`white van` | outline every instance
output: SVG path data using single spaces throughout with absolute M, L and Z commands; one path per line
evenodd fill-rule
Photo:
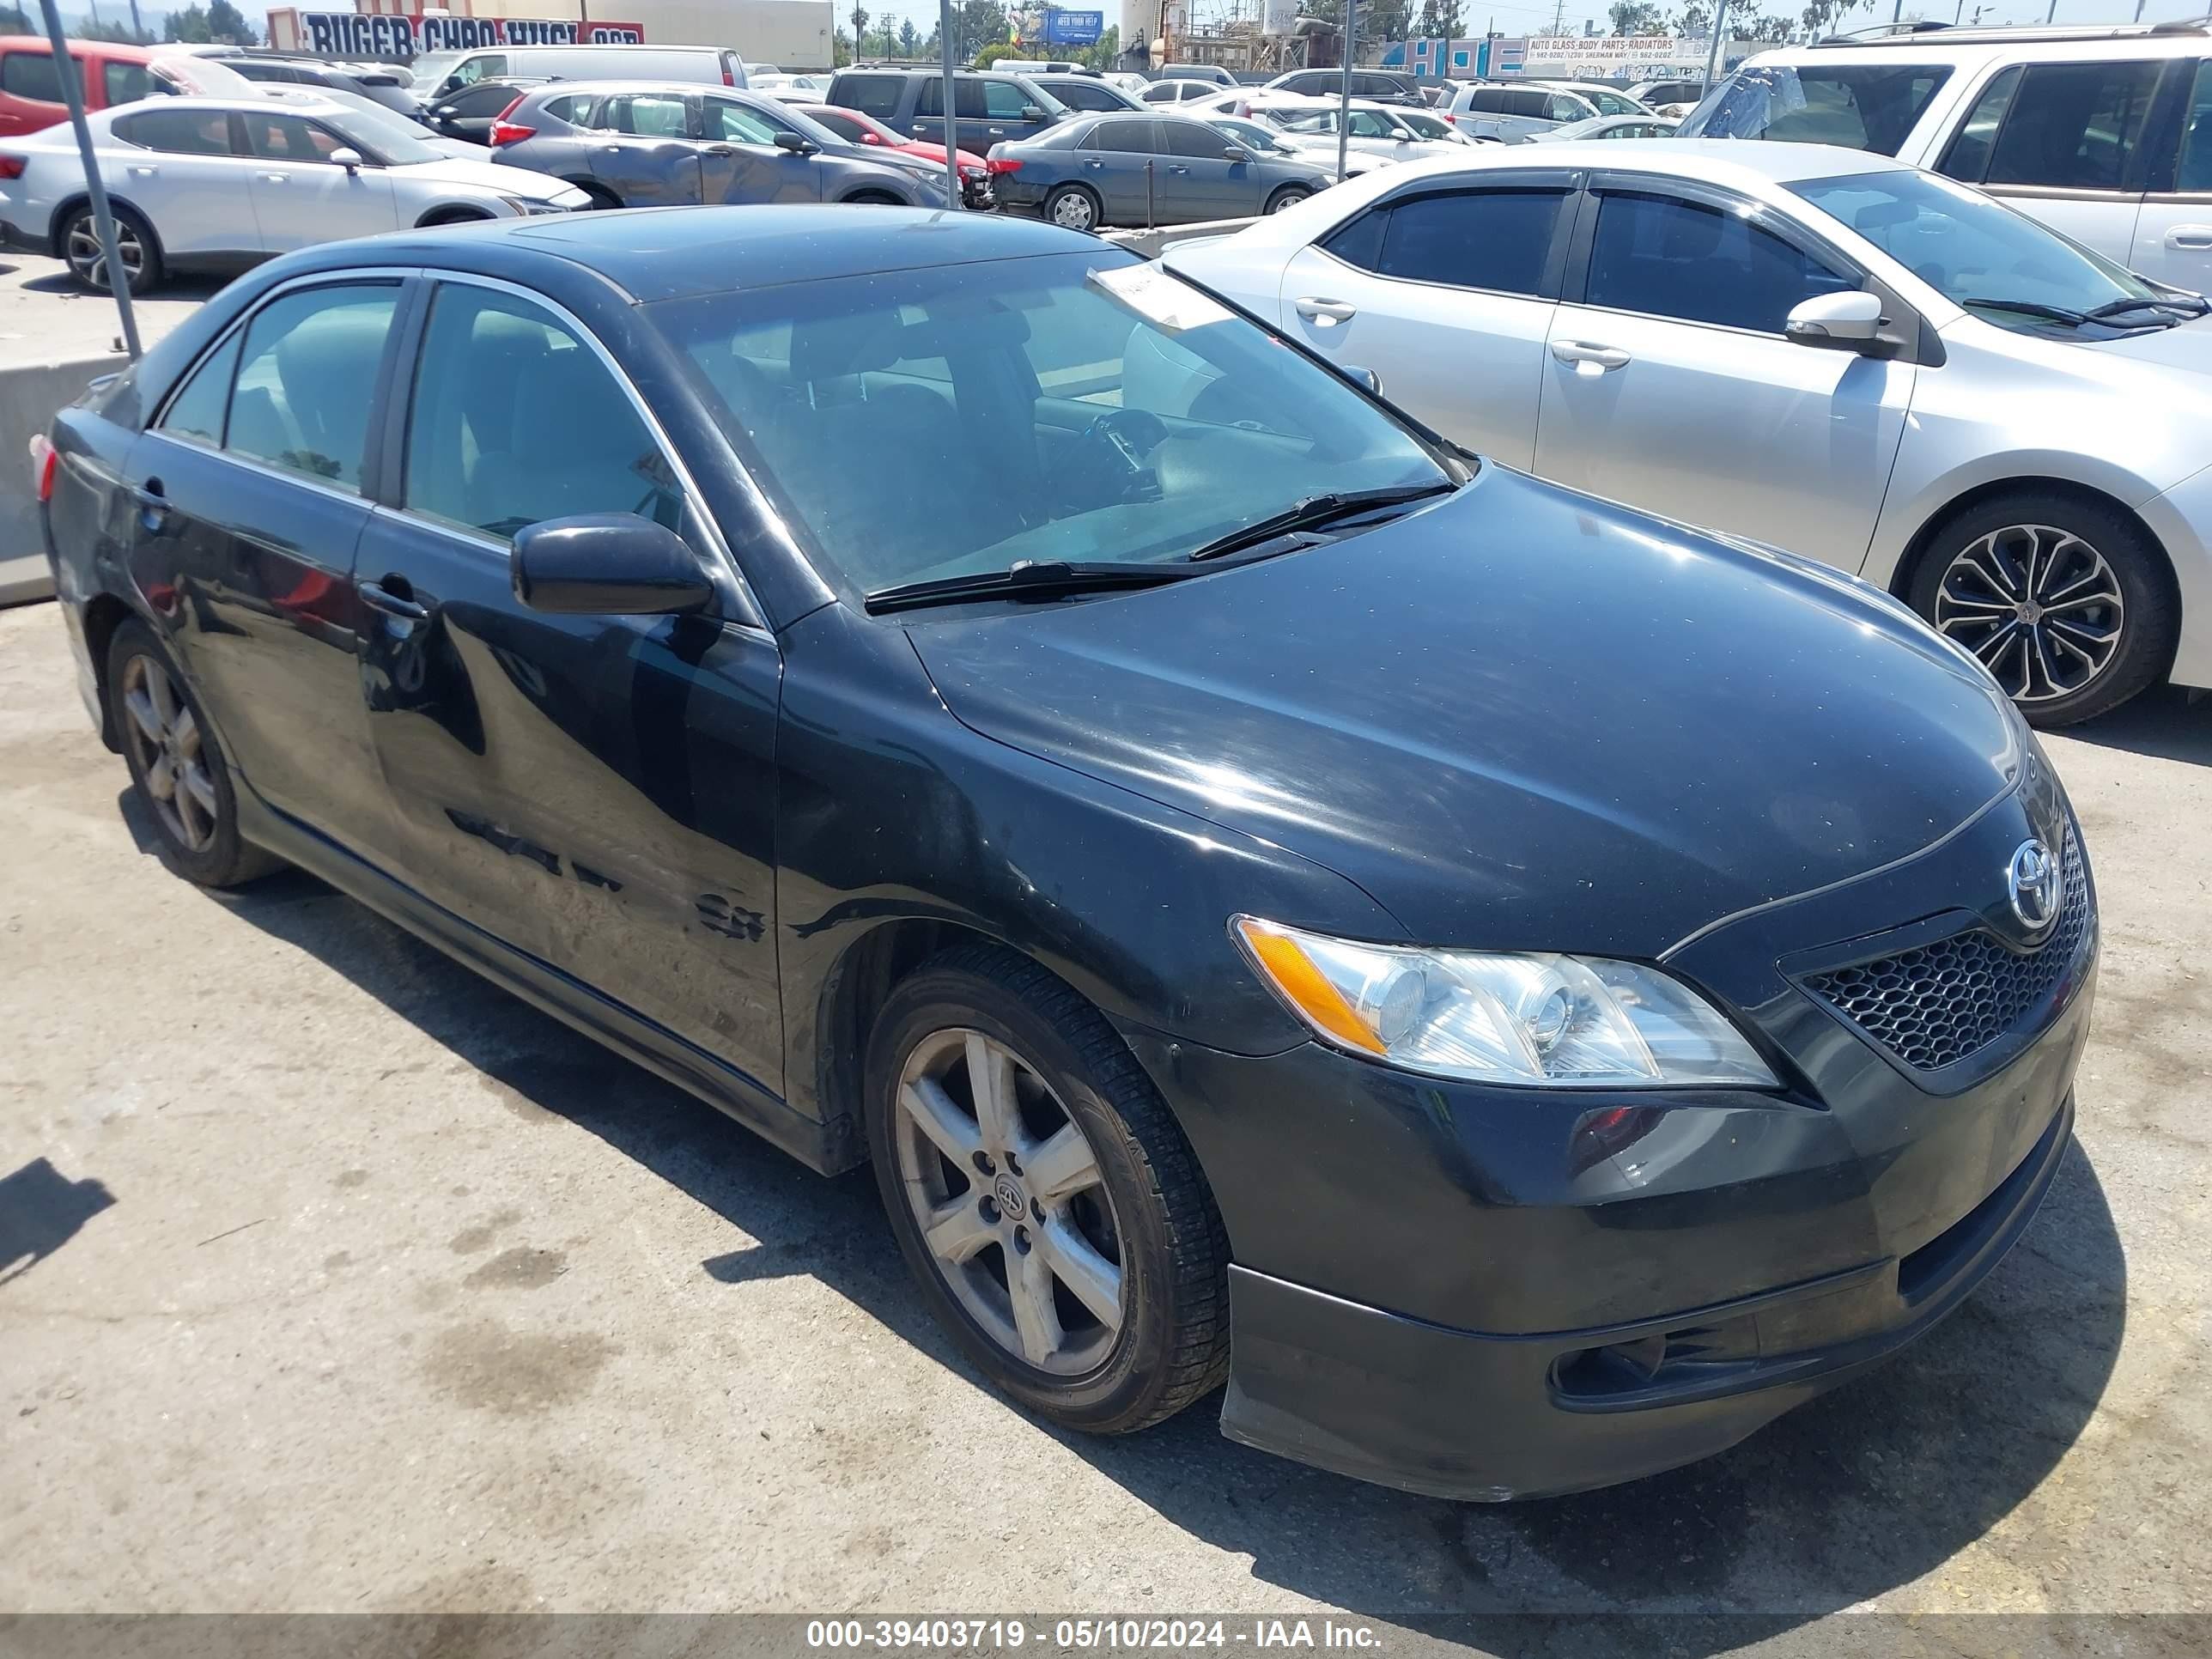
M 627 79 L 749 87 L 746 68 L 738 52 L 729 48 L 642 44 L 600 44 L 597 45 L 504 46 L 423 54 L 411 64 L 412 93 L 428 106 L 478 80 L 522 77 L 552 79 Z
M 1762 52 L 1712 90 L 1678 129 L 1678 136 L 1830 143 L 1887 155 L 1974 185 L 2148 278 L 2199 292 L 2212 290 L 2212 29 L 2197 22 L 2133 26 L 2021 28 L 1909 27 L 1880 36 Z

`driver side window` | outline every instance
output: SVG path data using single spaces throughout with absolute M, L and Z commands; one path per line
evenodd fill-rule
M 710 99 L 706 103 L 706 137 L 721 141 L 760 145 L 773 145 L 779 132 L 797 132 L 797 128 L 749 106 L 723 99 Z
M 1857 289 L 1858 278 L 1838 270 L 1737 214 L 1676 198 L 1609 192 L 1601 200 L 1589 258 L 1585 301 L 1590 306 L 1779 335 L 1790 311 L 1808 298 Z

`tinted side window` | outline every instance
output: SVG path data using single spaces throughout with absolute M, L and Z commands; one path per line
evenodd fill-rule
M 1589 112 L 1574 94 L 1555 92 L 1547 95 L 1546 115 L 1548 119 L 1564 123 L 1588 118 Z
M 961 79 L 955 82 L 956 118 L 982 118 L 987 115 L 985 86 L 973 80 Z M 920 88 L 915 112 L 921 116 L 941 116 L 943 110 L 942 78 L 931 78 L 924 81 Z
M 799 131 L 788 123 L 760 111 L 725 100 L 713 99 L 706 100 L 704 128 L 708 138 L 758 145 L 773 144 L 778 132 Z
M 112 106 L 142 100 L 152 94 L 151 76 L 146 66 L 139 64 L 109 61 L 102 66 L 102 83 L 105 105 Z
M 678 530 L 683 519 L 683 497 L 674 473 L 628 396 L 597 355 L 568 328 L 538 307 L 514 296 L 463 285 L 439 289 L 422 341 L 409 425 L 403 502 L 409 511 L 502 538 L 544 519 L 592 513 L 634 513 Z
M 1109 88 L 1101 84 L 1082 82 L 1055 82 L 1048 87 L 1054 96 L 1072 108 L 1083 111 L 1102 111 L 1126 107 Z
M 2185 113 L 2182 144 L 2176 188 L 2181 191 L 2212 192 L 2212 58 L 2199 64 L 2190 103 Z
M 504 82 L 483 82 L 462 91 L 446 102 L 457 116 L 464 118 L 495 117 L 514 97 L 515 89 Z M 567 116 L 555 110 L 550 101 L 545 109 L 557 118 L 568 119 Z
M 27 100 L 59 104 L 64 101 L 50 50 L 42 46 L 37 49 L 12 51 L 0 56 L 0 90 Z
M 1363 269 L 1375 270 L 1379 269 L 1382 243 L 1391 211 L 1386 208 L 1376 208 L 1362 215 L 1340 228 L 1322 244 L 1328 252 L 1348 263 Z
M 1217 131 L 1195 122 L 1182 120 L 1165 120 L 1161 125 L 1166 154 L 1176 156 L 1222 161 L 1230 141 Z
M 228 341 L 197 368 L 174 398 L 159 423 L 160 428 L 175 435 L 193 437 L 218 447 L 222 442 L 224 419 L 243 335 L 234 331 Z
M 985 102 L 985 113 L 989 118 L 1018 121 L 1024 119 L 1024 111 L 1030 106 L 1029 98 L 1019 85 L 1010 82 L 989 81 L 982 83 Z
M 681 96 L 659 94 L 626 94 L 607 98 L 598 125 L 603 129 L 631 135 L 670 138 L 686 137 L 689 129 L 684 101 Z
M 1529 191 L 1470 192 L 1420 197 L 1400 202 L 1391 210 L 1375 269 L 1381 274 L 1406 279 L 1534 295 L 1538 293 L 1565 192 Z
M 1508 112 L 1519 117 L 1550 119 L 1551 94 L 1541 91 L 1530 89 L 1516 89 L 1509 93 L 1506 106 Z
M 1466 107 L 1470 111 L 1487 112 L 1502 112 L 1508 107 L 1506 89 L 1486 86 L 1474 88 L 1469 95 Z
M 298 162 L 326 162 L 330 155 L 345 144 L 328 130 L 295 116 L 250 113 L 244 116 L 249 153 L 258 157 Z
M 1085 147 L 1090 149 L 1143 154 L 1154 153 L 1153 123 L 1148 119 L 1103 120 L 1093 130 Z
M 232 155 L 228 115 L 221 111 L 156 108 L 117 118 L 110 130 L 125 143 L 164 153 L 210 155 Z
M 852 75 L 838 77 L 833 87 L 833 100 L 840 106 L 884 118 L 896 115 L 902 84 L 901 77 L 884 75 Z
M 1808 297 L 1856 288 L 1856 281 L 1829 268 L 1738 215 L 1678 199 L 1609 192 L 1601 200 L 1590 255 L 1586 297 L 1589 305 L 1779 334 L 1789 312 Z
M 2084 64 L 2036 64 L 2025 69 L 2021 91 L 1996 138 L 1984 182 L 2117 191 L 2127 181 L 2128 162 L 2142 136 L 2160 66 L 2154 62 Z
M 397 287 L 337 286 L 305 290 L 279 297 L 254 315 L 246 331 L 242 358 L 230 404 L 225 447 L 335 486 L 358 491 L 374 390 L 398 295 Z
M 1937 170 L 1953 178 L 1972 183 L 1980 183 L 1988 165 L 1994 143 L 2021 77 L 2021 66 L 2014 65 L 1999 73 L 1983 91 L 1941 159 Z
M 594 96 L 587 94 L 568 94 L 547 100 L 540 107 L 550 117 L 582 127 L 593 127 L 597 125 L 593 115 Z

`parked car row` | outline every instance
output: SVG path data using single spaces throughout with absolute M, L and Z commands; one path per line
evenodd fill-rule
M 2176 613 L 2145 574 L 2149 536 L 2207 521 L 2203 486 L 2171 483 L 2203 405 L 2172 402 L 2188 309 L 1955 185 L 1833 150 L 1746 146 L 1680 180 L 1674 142 L 1483 150 L 1372 173 L 1197 252 L 1249 315 L 1168 267 L 1054 225 L 881 208 L 703 208 L 391 235 L 293 253 L 233 285 L 57 419 L 40 466 L 42 519 L 88 712 L 126 769 L 133 823 L 180 877 L 221 888 L 296 863 L 831 1174 L 867 1163 L 921 1302 L 977 1374 L 1063 1429 L 1120 1434 L 1211 1400 L 1237 1442 L 1442 1498 L 1495 1501 L 1620 1482 L 1711 1454 L 1903 1346 L 1960 1306 L 2020 1239 L 2066 1160 L 2101 937 L 2089 854 L 2062 784 L 1972 650 L 2010 664 L 2008 581 L 2112 662 L 2065 695 L 2134 683 Z M 2048 490 L 1950 523 L 1934 555 L 1952 645 L 1850 575 L 1496 465 L 1378 396 L 1340 348 L 1376 344 L 1406 396 L 1526 463 L 1631 496 L 1655 469 L 1735 458 L 1729 485 L 1801 533 L 1885 495 L 1875 457 L 1907 417 L 1938 428 L 1887 490 L 1918 504 L 1990 409 L 2047 447 L 2069 407 L 2143 483 L 2134 521 Z M 1919 227 L 2036 289 L 1948 296 L 1896 255 Z M 1389 324 L 1386 286 L 1432 296 L 1425 329 Z M 1111 111 L 1158 140 L 1200 124 Z

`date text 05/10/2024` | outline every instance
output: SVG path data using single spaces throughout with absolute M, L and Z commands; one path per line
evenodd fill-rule
M 1258 1649 L 1328 1648 L 1377 1650 L 1382 1644 L 1371 1627 L 1324 1620 L 1168 1618 L 1126 1616 L 1030 1621 L 1020 1618 L 840 1619 L 809 1620 L 805 1633 L 807 1646 L 815 1650 L 1012 1650 L 1034 1644 L 1062 1650 L 1150 1649 L 1167 1650 L 1246 1647 Z

